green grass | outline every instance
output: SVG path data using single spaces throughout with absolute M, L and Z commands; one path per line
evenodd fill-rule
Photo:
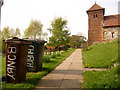
M 116 69 L 115 67 L 110 70 L 106 71 L 87 71 L 83 73 L 84 79 L 84 83 L 82 83 L 82 86 L 85 88 L 118 88 L 119 87 L 120 89 L 120 83 L 118 79 L 117 67 Z
M 66 57 L 67 58 L 75 49 L 69 49 L 68 52 L 63 52 L 59 55 L 55 57 L 57 58 L 51 58 L 49 62 L 47 62 L 43 61 L 43 65 L 42 69 L 43 67 L 42 71 L 40 71 L 36 73 L 27 73 L 26 76 L 26 82 L 24 83 L 14 84 L 2 82 L 3 89 L 4 88 L 20 88 L 31 89 L 35 87 L 40 79 L 44 76 L 51 72 L 55 67 L 61 63 L 62 63 L 63 59 L 64 61 Z M 5 68 L 5 62 L 4 64 L 5 60 L 4 58 L 3 60 L 3 64 L 4 62 L 3 69 L 3 75 L 5 74 L 5 70 L 4 72 Z
M 2 61 L 2 76 L 5 75 L 6 71 L 6 61 L 5 57 L 1 57 L 3 58 L 0 60 L 1 63 Z
M 50 55 L 44 55 L 43 58 L 44 62 L 50 62 Z
M 0 38 L 0 53 L 2 53 L 2 40 Z
M 92 68 L 105 68 L 110 67 L 113 63 L 117 62 L 118 58 L 118 45 L 115 41 L 114 43 L 109 43 L 95 44 L 87 48 L 89 49 L 87 51 L 83 51 L 83 59 L 84 61 L 83 62 L 85 67 Z
M 0 78 L 2 75 L 2 57 L 0 55 Z
M 101 71 L 85 71 L 83 74 L 84 79 L 82 85 L 85 88 L 117 88 L 119 87 L 120 89 L 120 80 L 119 82 L 120 73 L 118 69 L 118 67 L 114 67 L 112 64 L 117 62 L 118 60 L 118 46 L 117 42 L 113 42 L 109 43 L 95 44 L 91 46 L 89 46 L 87 51 L 83 51 L 83 60 L 85 67 L 92 68 L 108 68 L 111 70 Z

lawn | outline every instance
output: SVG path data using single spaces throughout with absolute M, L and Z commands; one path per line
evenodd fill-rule
M 83 59 L 84 61 L 83 62 L 85 67 L 92 68 L 106 68 L 110 67 L 113 63 L 117 62 L 118 58 L 118 46 L 117 42 L 112 42 L 114 43 L 107 43 L 95 44 L 87 48 L 89 49 L 85 51 L 83 51 Z
M 2 75 L 2 58 L 0 54 L 0 78 Z
M 120 89 L 120 84 L 119 80 L 120 74 L 118 72 L 118 67 L 113 65 L 114 62 L 115 64 L 118 60 L 118 49 L 116 48 L 118 48 L 117 44 L 118 46 L 117 42 L 113 42 L 109 43 L 95 44 L 91 46 L 89 46 L 87 51 L 83 51 L 83 62 L 85 67 L 90 68 L 109 68 L 109 70 L 103 71 L 86 71 L 83 73 L 84 81 L 82 84 L 83 87 L 86 88 L 117 88 L 119 87 Z
M 41 68 L 44 68 L 40 71 L 36 73 L 27 73 L 26 76 L 26 82 L 24 83 L 14 84 L 2 82 L 3 88 L 21 88 L 30 89 L 35 88 L 35 87 L 40 79 L 44 76 L 51 72 L 54 68 L 60 64 L 64 59 L 65 61 L 65 57 L 66 58 L 76 49 L 69 49 L 68 52 L 63 52 L 59 55 L 53 56 L 55 57 L 51 56 L 50 55 L 50 60 L 48 61 L 44 61 L 43 59 L 43 67 Z M 6 74 L 5 73 L 5 60 L 3 57 L 3 74 L 2 75 Z M 49 59 L 48 57 L 47 59 Z
M 5 57 L 1 57 L 0 62 L 2 62 L 1 67 L 2 65 L 2 76 L 5 75 L 6 69 L 5 63 L 6 65 Z
M 118 88 L 119 87 L 120 89 L 120 83 L 118 77 L 117 68 L 113 67 L 111 70 L 105 71 L 87 71 L 83 73 L 84 79 L 84 83 L 82 83 L 82 86 L 85 88 Z

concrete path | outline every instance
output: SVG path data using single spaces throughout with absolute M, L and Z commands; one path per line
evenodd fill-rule
M 82 57 L 81 49 L 78 49 L 76 50 L 62 63 L 58 66 L 57 66 L 55 70 L 54 70 L 46 76 L 42 78 L 36 87 L 35 90 L 39 90 L 37 89 L 42 90 L 80 90 L 81 86 L 81 82 L 83 81 L 82 74 L 83 70 Z

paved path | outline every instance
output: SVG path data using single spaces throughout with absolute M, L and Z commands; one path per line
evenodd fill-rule
M 36 90 L 40 89 L 41 90 L 80 90 L 81 86 L 82 78 L 83 80 L 82 76 L 83 68 L 82 60 L 82 56 L 81 49 L 78 49 L 76 50 L 62 63 L 58 66 L 57 66 L 55 70 L 54 70 L 46 76 L 42 78 L 38 84 L 35 89 Z

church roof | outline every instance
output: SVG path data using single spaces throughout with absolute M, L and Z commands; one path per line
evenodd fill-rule
M 87 9 L 87 13 L 89 11 L 100 10 L 104 9 L 102 10 L 106 9 L 102 7 L 95 3 L 88 11 Z
M 120 14 L 116 14 L 118 15 L 114 15 L 104 16 L 104 18 L 103 27 L 107 27 L 116 26 L 120 26 Z

